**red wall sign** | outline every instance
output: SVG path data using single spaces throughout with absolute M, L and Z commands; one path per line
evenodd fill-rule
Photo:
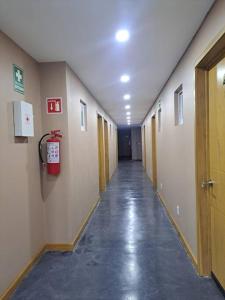
M 62 98 L 58 97 L 54 97 L 56 98 L 48 98 L 46 99 L 47 105 L 47 113 L 50 114 L 62 114 Z

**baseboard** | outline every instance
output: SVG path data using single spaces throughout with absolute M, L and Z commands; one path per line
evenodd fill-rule
M 187 253 L 191 259 L 192 262 L 195 268 L 197 273 L 198 273 L 198 267 L 197 260 L 193 253 L 189 244 L 183 234 L 181 230 L 180 230 L 178 225 L 170 213 L 168 209 L 162 196 L 158 191 L 157 194 L 157 195 L 165 209 L 170 220 L 172 224 L 176 230 L 179 237 Z
M 2 295 L 0 295 L 0 300 L 8 300 L 9 298 L 15 290 L 19 285 L 23 279 L 30 271 L 33 267 L 36 264 L 43 254 L 49 251 L 55 251 L 68 252 L 73 251 L 73 250 L 81 236 L 89 220 L 98 204 L 100 200 L 100 197 L 97 202 L 93 205 L 90 211 L 84 221 L 81 225 L 79 230 L 74 239 L 71 243 L 53 244 L 48 244 L 44 245 L 38 253 L 32 258 L 24 269 L 18 274 L 16 278 Z
M 100 197 L 98 200 L 92 207 L 84 221 L 82 223 L 79 229 L 77 234 L 74 239 L 71 243 L 53 244 L 47 244 L 46 247 L 46 251 L 59 251 L 64 252 L 69 251 L 73 251 L 73 250 L 76 245 L 76 244 L 80 238 L 80 237 L 84 230 L 88 222 L 94 211 L 100 200 Z
M 69 252 L 73 250 L 73 245 L 69 243 L 67 244 L 68 243 L 64 243 L 60 244 L 46 244 L 45 248 L 45 252 L 53 251 L 62 252 L 67 252 L 67 251 Z
M 179 228 L 178 224 L 176 222 L 173 218 L 168 209 L 166 205 L 166 203 L 162 196 L 159 192 L 156 192 L 157 195 L 166 211 L 171 223 L 173 223 L 172 224 L 177 232 L 178 235 L 187 253 L 191 259 L 192 263 L 193 264 L 195 268 L 197 273 L 199 274 L 199 270 L 197 260 L 193 253 L 189 244 L 185 238 L 183 234 Z M 146 171 L 146 173 L 148 178 L 152 186 L 152 180 L 150 176 L 149 177 Z
M 9 298 L 23 279 L 29 272 L 35 264 L 40 258 L 44 253 L 45 251 L 45 246 L 43 246 L 39 252 L 31 259 L 23 270 L 19 273 L 15 279 L 7 289 L 0 297 L 1 300 L 5 300 L 9 299 Z
M 99 196 L 99 199 L 97 201 L 92 207 L 86 218 L 83 223 L 82 223 L 78 232 L 76 236 L 72 242 L 71 244 L 73 248 L 75 247 L 81 236 L 84 230 L 92 215 L 100 201 L 101 200 Z

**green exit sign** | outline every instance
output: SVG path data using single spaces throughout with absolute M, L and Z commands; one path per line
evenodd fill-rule
M 16 65 L 14 63 L 13 68 L 13 73 L 14 89 L 15 91 L 20 93 L 23 94 L 24 94 L 24 73 L 23 69 L 22 69 Z

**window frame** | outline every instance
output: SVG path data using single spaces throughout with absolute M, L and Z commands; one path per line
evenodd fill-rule
M 158 110 L 157 114 L 158 120 L 158 132 L 161 132 L 162 126 L 162 111 L 161 106 Z
M 86 130 L 87 132 L 87 104 L 82 100 L 80 100 L 80 123 L 81 131 L 85 132 Z
M 183 86 L 182 83 L 174 93 L 174 108 L 175 122 L 175 126 L 182 126 L 184 123 L 184 97 L 183 90 Z

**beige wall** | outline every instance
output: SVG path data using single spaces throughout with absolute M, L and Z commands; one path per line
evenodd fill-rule
M 69 211 L 68 204 L 68 200 L 70 196 L 69 182 L 68 178 L 69 174 L 68 172 L 69 168 L 69 155 L 68 146 L 69 142 L 68 127 L 67 95 L 66 78 L 66 63 L 62 62 L 57 63 L 48 63 L 40 64 L 41 97 L 42 109 L 43 130 L 43 134 L 51 130 L 58 129 L 62 130 L 63 136 L 61 147 L 61 158 L 62 162 L 61 167 L 61 172 L 60 176 L 55 176 L 47 175 L 46 172 L 42 172 L 42 181 L 43 197 L 45 205 L 46 234 L 47 242 L 51 244 L 58 243 L 66 243 L 70 241 L 68 233 L 69 229 L 68 212 Z M 63 101 L 63 114 L 55 115 L 48 115 L 46 112 L 46 97 L 62 97 Z
M 97 119 L 97 113 L 100 113 L 115 129 L 115 125 L 113 122 L 98 105 L 96 101 L 74 73 L 64 61 L 57 63 L 48 63 L 40 64 L 41 92 L 43 123 L 43 128 L 44 132 L 54 129 L 61 129 L 63 134 L 61 151 L 62 169 L 59 177 L 55 177 L 49 176 L 44 173 L 42 182 L 43 184 L 43 192 L 45 204 L 47 241 L 51 244 L 66 243 L 71 243 L 75 237 L 86 217 L 88 213 L 99 198 L 98 167 Z M 63 101 L 63 114 L 59 115 L 46 115 L 46 97 L 55 97 L 53 96 L 62 97 Z M 87 131 L 81 131 L 80 120 L 80 99 L 87 104 Z M 115 159 L 116 155 L 114 147 L 115 143 L 111 137 L 110 142 L 110 174 L 112 174 L 116 168 Z M 114 129 L 113 138 L 116 133 Z
M 157 148 L 158 164 L 157 168 L 158 174 L 158 191 L 163 198 L 170 213 L 178 225 L 195 257 L 197 256 L 196 217 L 195 177 L 195 78 L 195 65 L 206 50 L 218 38 L 218 34 L 225 29 L 225 0 L 218 0 L 186 53 L 179 64 L 161 93 L 156 103 L 144 121 L 143 125 L 146 125 L 147 174 L 151 177 L 151 125 L 150 127 L 151 116 L 157 111 L 160 100 L 162 111 L 162 127 L 161 132 L 157 132 Z M 181 84 L 183 84 L 184 100 L 184 124 L 181 126 L 174 126 L 174 92 Z M 181 206 L 179 217 L 176 212 L 177 205 Z
M 39 71 L 38 64 L 20 49 L 10 40 L 4 34 L 0 33 L 0 80 L 1 84 L 0 93 L 0 135 L 1 139 L 0 154 L 0 261 L 0 296 L 3 291 L 28 262 L 34 254 L 38 252 L 45 242 L 44 225 L 44 204 L 41 196 L 39 162 L 37 150 L 38 141 L 42 134 Z M 35 136 L 34 138 L 29 138 L 27 143 L 20 139 L 15 140 L 14 136 L 13 117 L 13 109 L 12 102 L 16 100 L 24 100 L 33 103 Z M 22 67 L 25 72 L 25 95 L 21 95 L 13 90 L 13 78 L 12 65 L 14 63 Z
M 90 210 L 99 198 L 98 158 L 98 147 L 97 124 L 97 114 L 101 114 L 106 121 L 108 122 L 110 158 L 110 174 L 111 176 L 116 167 L 116 160 L 115 137 L 116 133 L 115 129 L 115 125 L 112 120 L 108 117 L 89 92 L 83 85 L 78 78 L 67 65 L 68 118 L 69 122 L 69 145 L 70 167 L 70 178 L 72 188 L 69 206 L 70 217 L 69 220 L 71 221 L 70 228 L 70 239 L 73 239 L 75 234 L 78 230 L 80 225 Z M 87 131 L 81 131 L 80 120 L 80 99 L 87 105 Z M 112 131 L 110 136 L 110 123 L 112 127 Z
M 109 147 L 110 153 L 110 176 L 114 172 L 117 165 L 117 153 L 116 142 L 117 132 L 116 126 L 103 110 L 76 76 L 64 62 L 39 64 L 35 61 L 4 35 L 0 32 L 0 80 L 1 84 L 0 95 L 0 134 L 1 138 L 0 157 L 1 170 L 0 175 L 0 296 L 45 244 L 54 244 L 71 243 L 77 234 L 80 227 L 87 216 L 90 210 L 99 198 L 98 177 L 97 119 L 97 111 L 112 125 L 112 132 L 109 136 L 110 143 Z M 61 129 L 63 133 L 61 152 L 62 169 L 59 177 L 48 176 L 45 171 L 40 171 L 38 153 L 38 142 L 43 133 L 53 129 Z M 35 138 L 28 138 L 28 143 L 20 139 L 14 140 L 13 119 L 13 107 L 11 103 L 15 100 L 24 100 L 33 103 Z M 12 68 L 13 62 L 23 68 L 25 72 L 25 96 L 13 91 Z M 46 97 L 56 97 L 63 97 L 63 115 L 46 115 Z M 80 98 L 87 103 L 88 113 L 88 132 L 80 132 Z

